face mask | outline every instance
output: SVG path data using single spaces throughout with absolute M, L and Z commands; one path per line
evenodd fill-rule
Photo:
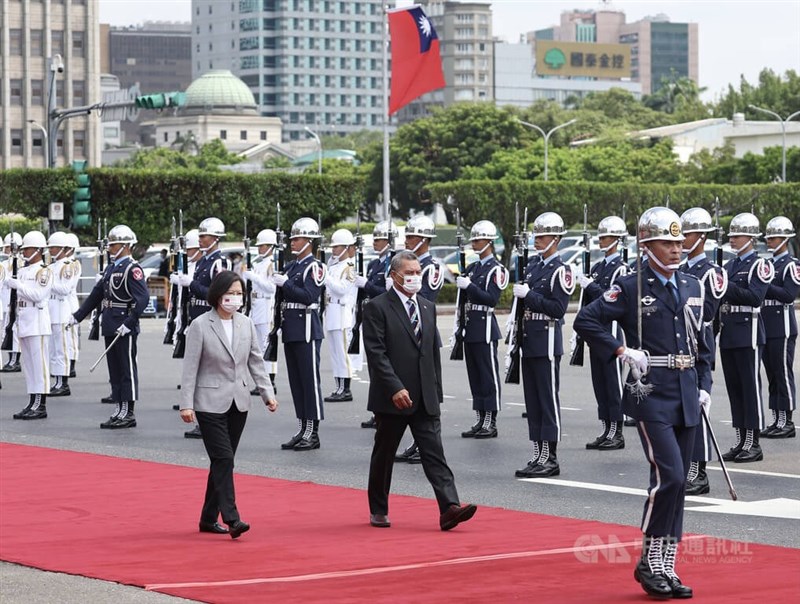
M 227 312 L 232 313 L 236 312 L 242 307 L 243 303 L 243 295 L 226 295 L 222 297 L 220 305 L 221 308 Z
M 403 289 L 408 292 L 412 294 L 416 294 L 421 290 L 422 286 L 422 275 L 407 275 L 403 277 Z

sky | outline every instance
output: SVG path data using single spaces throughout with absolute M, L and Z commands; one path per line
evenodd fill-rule
M 672 22 L 695 22 L 699 24 L 699 85 L 708 89 L 703 97 L 707 102 L 716 99 L 732 84 L 737 88 L 742 74 L 750 83 L 755 83 L 759 72 L 766 66 L 781 74 L 790 69 L 800 72 L 800 0 L 641 0 L 635 1 L 615 0 L 604 6 L 625 12 L 627 22 L 662 13 L 666 14 Z M 558 23 L 561 12 L 577 9 L 598 9 L 604 5 L 599 1 L 527 0 L 496 0 L 488 3 L 493 7 L 493 34 L 509 42 L 517 42 L 523 32 L 546 28 Z M 191 0 L 100 0 L 100 22 L 118 26 L 138 24 L 144 21 L 191 21 Z M 399 5 L 412 3 L 400 0 Z M 217 0 L 222 4 L 230 0 Z

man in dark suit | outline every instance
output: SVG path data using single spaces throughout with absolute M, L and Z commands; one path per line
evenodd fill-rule
M 368 492 L 371 526 L 389 528 L 388 503 L 394 457 L 405 429 L 409 427 L 420 451 L 423 469 L 434 490 L 440 511 L 440 529 L 449 530 L 472 517 L 477 509 L 473 504 L 460 506 L 453 475 L 445 459 L 441 440 L 440 405 L 443 400 L 440 352 L 441 343 L 437 332 L 435 304 L 417 295 L 421 287 L 422 269 L 415 255 L 407 250 L 396 253 L 390 264 L 390 276 L 394 287 L 385 295 L 376 297 L 364 308 L 363 335 L 369 366 L 370 382 L 368 409 L 375 414 L 377 427 L 370 466 Z

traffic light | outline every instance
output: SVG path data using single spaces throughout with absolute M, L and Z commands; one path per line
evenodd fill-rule
M 135 105 L 137 108 L 150 109 L 162 109 L 170 107 L 180 107 L 184 105 L 186 101 L 186 96 L 184 92 L 173 91 L 175 92 L 160 93 L 138 96 L 135 99 Z
M 76 160 L 72 162 L 72 168 L 76 175 L 77 185 L 73 195 L 71 223 L 73 229 L 78 228 L 85 227 L 91 224 L 91 180 L 90 175 L 86 172 L 87 160 Z

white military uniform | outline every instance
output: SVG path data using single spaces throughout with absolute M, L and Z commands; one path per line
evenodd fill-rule
M 0 331 L 0 341 L 5 336 L 6 323 L 9 319 L 9 313 L 10 295 L 11 289 L 2 285 L 4 281 L 11 278 L 12 274 L 12 260 L 9 256 L 7 259 L 0 263 L 0 273 L 3 273 L 0 277 L 0 316 L 0 327 L 3 327 Z M 20 351 L 18 334 L 18 326 L 16 322 L 12 328 L 12 348 L 6 352 L 17 353 Z M 18 258 L 18 266 L 22 265 L 23 261 Z
M 70 315 L 77 311 L 80 306 L 77 290 L 82 274 L 82 267 L 79 259 L 74 256 L 69 256 L 66 260 L 69 264 L 73 277 L 70 283 L 71 287 L 67 297 L 69 311 Z M 67 357 L 69 361 L 77 361 L 79 357 L 80 347 L 80 337 L 79 324 L 75 323 L 67 327 Z
M 48 303 L 53 281 L 53 275 L 50 269 L 38 262 L 19 269 L 17 281 L 17 327 L 21 356 L 21 368 L 26 380 L 27 392 L 31 394 L 50 394 L 50 383 L 48 367 L 51 327 Z
M 61 258 L 50 265 L 49 269 L 52 273 L 52 285 L 49 300 L 49 313 L 51 325 L 51 336 L 49 362 L 51 376 L 68 376 L 70 372 L 69 362 L 72 343 L 72 330 L 68 326 L 73 311 L 71 295 L 77 289 L 77 283 L 80 273 L 76 270 L 75 265 L 69 258 Z
M 352 335 L 352 328 L 354 324 L 355 306 L 358 289 L 355 284 L 355 271 L 352 259 L 338 260 L 331 259 L 325 283 L 326 291 L 326 303 L 324 325 L 327 333 L 326 339 L 330 346 L 331 364 L 333 376 L 337 378 L 352 378 L 352 372 L 358 370 L 353 368 L 350 357 L 347 352 Z
M 269 336 L 273 323 L 276 286 L 270 279 L 274 272 L 274 265 L 271 252 L 266 256 L 257 256 L 253 262 L 252 271 L 253 275 L 251 279 L 252 285 L 252 292 L 250 317 L 254 324 L 258 335 L 259 342 L 262 352 L 266 350 Z M 265 368 L 268 374 L 273 375 L 277 373 L 277 362 L 271 362 L 264 360 Z

